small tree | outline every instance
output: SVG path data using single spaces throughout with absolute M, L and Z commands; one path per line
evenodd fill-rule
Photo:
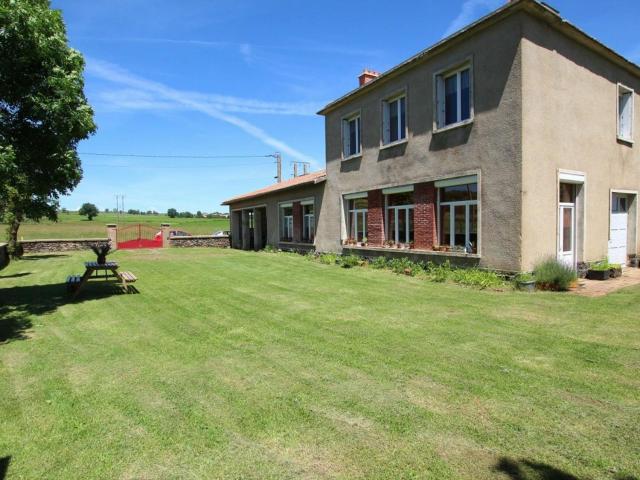
M 81 216 L 87 216 L 88 220 L 92 221 L 94 217 L 98 216 L 98 210 L 97 208 L 94 204 L 90 203 L 84 203 L 81 207 L 78 212 Z
M 175 218 L 178 214 L 177 210 L 174 208 L 169 208 L 167 212 L 167 215 L 171 218 Z
M 204 218 L 203 214 L 202 212 L 198 210 L 196 213 L 196 217 L 199 218 Z

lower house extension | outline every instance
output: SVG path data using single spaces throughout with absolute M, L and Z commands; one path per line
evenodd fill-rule
M 552 256 L 570 265 L 608 258 L 612 262 L 625 264 L 629 255 L 638 253 L 638 192 L 640 188 L 640 154 L 633 135 L 640 129 L 640 115 L 636 115 L 640 85 L 640 68 L 569 23 L 550 7 L 534 0 L 512 0 L 492 13 L 384 73 L 366 71 L 359 77 L 359 86 L 318 112 L 325 117 L 326 170 L 297 177 L 223 202 L 230 207 L 233 248 L 258 249 L 268 244 L 283 249 L 352 252 L 365 256 L 406 254 L 418 259 L 461 263 L 509 271 L 530 271 L 538 260 Z

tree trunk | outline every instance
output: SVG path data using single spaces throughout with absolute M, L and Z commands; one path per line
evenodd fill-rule
M 8 230 L 8 243 L 7 247 L 10 255 L 14 259 L 22 257 L 23 251 L 22 246 L 18 244 L 18 232 L 21 222 L 21 216 L 16 215 L 12 215 L 9 225 Z

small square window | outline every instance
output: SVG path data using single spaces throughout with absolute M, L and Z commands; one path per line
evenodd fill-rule
M 342 124 L 343 154 L 343 158 L 351 157 L 360 154 L 361 150 L 361 120 L 360 115 L 356 115 L 343 119 Z
M 406 96 L 404 95 L 383 101 L 383 144 L 390 144 L 405 139 L 407 135 L 406 128 Z
M 436 124 L 437 128 L 443 128 L 461 123 L 466 122 L 472 119 L 472 107 L 473 103 L 471 66 L 468 63 L 457 69 L 448 71 L 441 74 L 437 74 L 435 79 L 436 115 Z
M 617 112 L 618 116 L 617 121 L 617 135 L 619 139 L 628 142 L 633 142 L 634 103 L 634 91 L 620 84 L 618 85 L 617 108 Z

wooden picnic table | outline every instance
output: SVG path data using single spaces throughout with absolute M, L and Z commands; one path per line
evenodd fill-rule
M 130 272 L 118 272 L 119 266 L 117 262 L 106 262 L 103 264 L 94 261 L 90 262 L 85 262 L 85 271 L 83 275 L 72 275 L 67 278 L 68 287 L 73 290 L 74 299 L 84 287 L 88 281 L 104 279 L 105 281 L 112 278 L 117 279 L 122 282 L 123 287 L 128 293 L 128 283 L 133 283 L 138 279 Z

